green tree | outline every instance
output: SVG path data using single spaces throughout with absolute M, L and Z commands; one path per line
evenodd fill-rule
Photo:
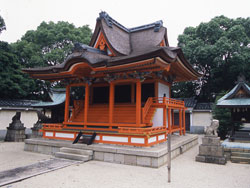
M 48 23 L 42 22 L 36 31 L 28 31 L 22 38 L 22 39 L 10 45 L 8 43 L 0 41 L 0 98 L 11 99 L 19 99 L 23 98 L 28 99 L 46 99 L 51 87 L 51 83 L 40 80 L 30 78 L 29 75 L 22 73 L 21 68 L 34 67 L 38 67 L 54 65 L 62 63 L 67 56 L 71 51 L 74 42 L 88 43 L 91 36 L 91 31 L 88 26 L 85 26 L 77 28 L 72 24 L 65 22 L 60 22 L 56 23 L 50 22 Z M 0 31 L 6 28 L 3 20 L 0 16 Z
M 74 25 L 67 22 L 61 22 L 56 23 L 52 22 L 47 23 L 43 21 L 37 28 L 37 30 L 33 30 L 27 31 L 25 35 L 18 41 L 12 45 L 14 48 L 17 55 L 18 55 L 19 61 L 23 67 L 41 67 L 54 65 L 62 63 L 66 57 L 70 54 L 74 43 L 78 42 L 86 44 L 89 43 L 91 36 L 91 30 L 87 25 L 77 28 Z
M 0 35 L 2 31 L 5 30 L 6 30 L 6 26 L 3 18 L 0 16 Z
M 11 44 L 17 57 L 19 65 L 23 68 L 28 68 L 50 66 L 56 65 L 62 63 L 66 57 L 70 54 L 74 43 L 76 42 L 85 43 L 89 43 L 91 36 L 91 32 L 90 28 L 86 25 L 78 28 L 73 25 L 66 22 L 61 22 L 55 23 L 51 22 L 47 23 L 43 21 L 36 30 L 27 31 L 25 35 L 20 40 L 15 43 Z M 29 90 L 30 92 L 25 96 L 27 97 L 29 96 L 33 98 L 40 99 L 46 99 L 51 88 L 51 84 L 52 83 L 30 78 L 33 90 Z
M 185 86 L 177 84 L 173 87 L 174 91 L 186 90 L 190 92 L 183 94 L 189 96 L 195 89 L 195 93 L 199 101 L 207 102 L 214 101 L 217 94 L 224 90 L 225 91 L 230 89 L 233 87 L 238 75 L 241 73 L 245 75 L 246 79 L 250 79 L 250 18 L 244 18 L 230 19 L 224 16 L 214 17 L 209 23 L 202 23 L 196 27 L 188 27 L 185 29 L 183 34 L 178 37 L 179 45 L 182 49 L 187 59 L 197 70 L 203 74 L 203 76 L 200 80 L 192 82 L 188 85 Z M 173 95 L 177 95 L 181 92 L 173 92 Z
M 23 73 L 22 72 L 19 64 L 17 60 L 17 56 L 13 53 L 13 49 L 12 48 L 8 43 L 0 41 L 0 94 L 0 98 L 5 99 L 16 99 L 28 97 L 31 97 L 33 92 L 38 92 L 38 91 L 35 87 L 35 83 L 33 79 L 28 78 L 28 76 Z

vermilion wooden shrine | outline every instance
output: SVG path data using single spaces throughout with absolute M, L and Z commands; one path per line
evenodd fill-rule
M 151 146 L 166 141 L 167 133 L 178 132 L 180 135 L 185 134 L 185 109 L 184 102 L 176 100 L 170 98 L 170 91 L 172 83 L 197 79 L 201 75 L 195 71 L 185 58 L 181 49 L 177 47 L 169 47 L 167 36 L 167 29 L 162 26 L 162 21 L 160 21 L 150 24 L 128 29 L 113 19 L 106 12 L 101 12 L 97 20 L 96 27 L 90 42 L 89 46 L 81 44 L 75 44 L 73 52 L 62 64 L 50 67 L 40 68 L 24 69 L 23 71 L 27 73 L 32 77 L 53 82 L 60 81 L 66 85 L 65 117 L 63 123 L 44 124 L 42 129 L 44 138 L 53 139 L 74 140 L 80 131 L 89 134 L 97 133 L 94 143 L 102 143 L 141 146 Z M 173 116 L 173 111 L 179 111 L 179 125 L 175 124 Z

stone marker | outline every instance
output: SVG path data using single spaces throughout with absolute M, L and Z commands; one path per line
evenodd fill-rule
M 21 112 L 16 112 L 15 116 L 13 116 L 12 121 L 9 125 L 9 127 L 7 127 L 7 133 L 5 139 L 5 141 L 22 142 L 26 138 L 25 133 L 25 129 L 26 129 L 20 119 L 21 115 Z

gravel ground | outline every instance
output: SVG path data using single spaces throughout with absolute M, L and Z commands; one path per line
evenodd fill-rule
M 220 165 L 195 162 L 195 157 L 198 153 L 198 145 L 172 161 L 172 176 L 171 183 L 167 183 L 167 165 L 157 169 L 150 168 L 115 164 L 96 161 L 90 161 L 86 163 L 71 166 L 55 171 L 44 174 L 31 178 L 4 187 L 12 188 L 33 187 L 40 188 L 44 187 L 57 188 L 63 187 L 72 188 L 114 188 L 131 188 L 129 187 L 140 188 L 154 187 L 161 188 L 165 187 L 174 188 L 231 188 L 250 188 L 250 164 L 237 164 L 229 162 L 225 165 Z M 24 159 L 28 156 L 30 162 L 42 160 L 50 156 L 25 152 L 20 149 L 17 150 L 16 156 L 11 156 L 12 159 L 16 158 L 18 162 Z M 8 158 L 6 152 L 2 153 L 6 147 L 0 146 L 1 155 L 0 160 L 5 167 L 9 166 L 3 161 L 10 162 L 9 159 L 2 158 L 2 154 Z M 18 144 L 17 148 L 19 147 L 23 148 L 22 144 Z

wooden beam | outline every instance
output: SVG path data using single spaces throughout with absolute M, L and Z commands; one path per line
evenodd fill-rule
M 69 108 L 70 94 L 70 85 L 67 85 L 66 88 L 65 105 L 65 110 L 64 117 L 64 121 L 67 122 L 69 117 Z
M 114 94 L 115 96 L 114 91 L 114 83 L 112 82 L 110 82 L 109 98 L 109 123 L 113 123 L 113 119 L 114 105 Z
M 89 104 L 89 85 L 90 84 L 86 83 L 85 88 L 85 97 L 84 112 L 84 122 L 86 125 L 87 121 L 88 112 Z
M 141 83 L 139 79 L 136 81 L 136 124 L 139 125 L 141 124 Z
M 155 96 L 153 97 L 159 97 L 158 94 L 158 86 L 159 84 L 158 83 L 160 82 L 156 81 L 154 83 L 155 94 L 154 92 Z

